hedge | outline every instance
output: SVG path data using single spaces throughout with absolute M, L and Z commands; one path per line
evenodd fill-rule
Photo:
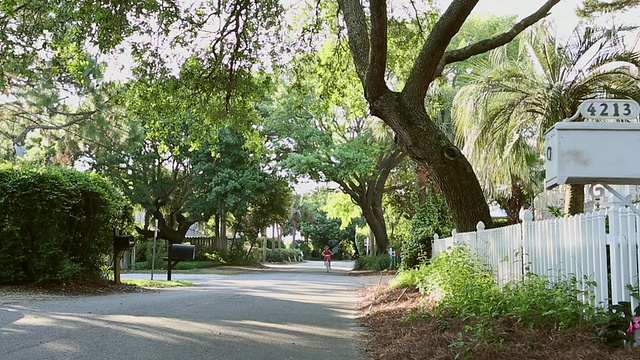
M 110 183 L 96 174 L 54 167 L 40 168 L 23 165 L 0 164 L 0 240 L 0 284 L 27 282 L 45 282 L 68 279 L 80 275 L 92 277 L 100 277 L 112 248 L 112 241 L 115 228 L 123 228 L 132 224 L 132 209 L 121 193 Z

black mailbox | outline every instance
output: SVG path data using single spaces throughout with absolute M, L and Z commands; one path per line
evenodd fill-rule
M 191 260 L 195 259 L 195 245 L 175 244 L 171 244 L 169 250 L 169 258 L 176 260 Z
M 115 235 L 114 238 L 114 249 L 117 251 L 123 251 L 127 249 L 132 248 L 134 245 L 134 236 L 132 235 Z
M 124 251 L 133 247 L 134 245 L 134 235 L 114 235 L 113 241 L 114 257 L 114 282 L 119 285 L 120 281 L 120 263 L 121 257 Z
M 167 271 L 167 280 L 171 281 L 171 272 L 174 266 L 183 260 L 191 260 L 195 259 L 195 245 L 175 244 L 170 244 L 168 251 L 168 257 L 164 259 L 167 260 L 168 264 Z

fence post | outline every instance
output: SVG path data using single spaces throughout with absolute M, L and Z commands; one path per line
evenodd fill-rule
M 627 227 L 626 231 L 627 237 L 627 253 L 629 265 L 628 270 L 628 277 L 629 285 L 636 286 L 638 285 L 638 269 L 637 246 L 638 242 L 637 231 L 637 226 L 638 216 L 630 207 L 627 211 Z M 638 305 L 638 301 L 632 296 L 630 299 L 633 310 Z
M 445 245 L 444 247 L 445 249 L 449 247 L 450 246 L 457 246 L 457 230 L 455 229 L 454 228 L 451 232 L 451 243 L 450 245 L 444 244 Z
M 607 215 L 605 210 L 600 210 L 595 212 L 592 221 L 591 227 L 594 239 L 593 248 L 594 261 L 596 268 L 596 272 L 595 279 L 597 283 L 596 294 L 596 304 L 600 306 L 606 306 L 609 298 L 610 298 L 608 282 L 607 249 L 606 217 Z
M 594 229 L 594 222 L 598 212 L 594 210 L 585 214 L 584 221 L 581 225 L 583 227 L 582 232 L 585 240 L 584 245 L 584 258 L 583 262 L 584 272 L 588 279 L 596 283 L 596 287 L 593 289 L 594 293 L 594 302 L 588 302 L 593 306 L 597 305 L 600 297 L 600 286 L 604 286 L 599 282 L 598 273 L 598 265 L 599 265 L 595 251 L 597 251 L 597 242 L 598 240 L 597 233 Z
M 531 271 L 531 262 L 534 257 L 530 252 L 534 247 L 529 247 L 530 244 L 534 239 L 528 231 L 531 227 L 530 224 L 533 220 L 533 214 L 528 208 L 522 212 L 520 228 L 520 246 L 521 274 L 521 278 L 524 279 L 525 275 Z
M 619 234 L 621 262 L 621 284 L 624 290 L 622 294 L 622 298 L 625 302 L 630 300 L 629 293 L 626 286 L 632 283 L 631 272 L 631 260 L 629 252 L 630 248 L 630 233 L 627 232 L 628 228 L 629 216 L 631 214 L 631 210 L 621 204 L 619 211 Z
M 485 230 L 485 224 L 481 221 L 479 221 L 476 226 L 476 230 L 474 240 L 474 249 L 475 255 L 483 259 L 487 263 L 493 267 L 493 260 L 491 256 L 491 250 L 487 247 L 491 245 L 484 240 L 484 234 L 482 234 L 482 231 Z
M 633 282 L 632 285 L 635 287 L 640 287 L 640 277 L 638 273 L 638 266 L 640 262 L 640 247 L 637 245 L 640 245 L 640 217 L 634 215 L 633 220 L 633 225 L 636 227 L 632 230 L 634 235 L 635 248 L 633 252 L 634 258 L 634 262 L 635 268 L 634 266 L 635 274 L 635 278 L 632 278 Z M 637 300 L 632 298 L 634 306 L 638 306 Z M 634 204 L 635 208 L 638 209 L 640 208 L 640 204 Z M 634 212 L 635 215 L 638 212 Z
M 611 296 L 613 304 L 617 304 L 624 299 L 624 284 L 622 284 L 621 273 L 621 256 L 619 236 L 619 213 L 620 203 L 614 200 L 612 206 L 608 211 L 609 219 L 609 239 L 610 253 L 611 275 Z
M 438 255 L 441 250 L 439 247 L 439 235 L 436 233 L 435 233 L 431 241 L 431 245 L 432 253 L 431 257 L 433 258 Z

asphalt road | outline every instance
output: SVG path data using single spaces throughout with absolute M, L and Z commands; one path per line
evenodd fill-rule
M 356 323 L 358 292 L 368 282 L 378 278 L 349 276 L 347 272 L 353 263 L 334 261 L 332 272 L 326 273 L 321 261 L 311 261 L 294 266 L 273 266 L 271 270 L 233 275 L 210 275 L 172 274 L 172 280 L 190 280 L 194 286 L 183 288 L 168 288 L 156 292 L 67 298 L 41 301 L 24 301 L 0 304 L 0 360 L 59 359 L 300 359 L 365 359 L 359 350 L 363 347 L 362 330 Z M 123 278 L 150 278 L 149 274 L 123 274 Z M 166 279 L 166 273 L 155 273 L 154 280 Z

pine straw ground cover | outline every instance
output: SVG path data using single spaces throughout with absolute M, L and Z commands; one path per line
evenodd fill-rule
M 368 329 L 365 352 L 370 359 L 391 359 L 395 360 L 414 359 L 489 359 L 494 360 L 507 359 L 511 360 L 522 359 L 595 359 L 599 360 L 612 359 L 640 359 L 640 348 L 611 348 L 599 345 L 591 338 L 592 330 L 587 328 L 560 333 L 552 330 L 536 330 L 519 328 L 513 321 L 502 319 L 490 323 L 491 331 L 504 341 L 500 343 L 486 344 L 469 332 L 465 333 L 465 322 L 461 319 L 450 319 L 444 320 L 428 315 L 432 306 L 422 301 L 421 296 L 415 288 L 402 288 L 390 289 L 386 283 L 365 289 L 360 307 L 362 312 L 360 319 L 361 324 Z

